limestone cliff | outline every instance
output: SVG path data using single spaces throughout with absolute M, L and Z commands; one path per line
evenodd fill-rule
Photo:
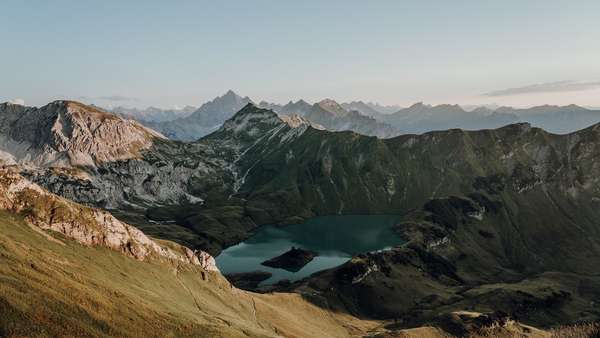
M 46 230 L 56 231 L 85 245 L 94 246 L 104 246 L 123 253 L 139 260 L 144 260 L 150 257 L 198 265 L 209 271 L 218 271 L 213 258 L 205 252 L 199 251 L 193 251 L 185 247 L 174 244 L 168 247 L 157 243 L 139 230 L 118 220 L 109 213 L 105 211 L 80 205 L 50 193 L 39 186 L 27 180 L 13 170 L 2 168 L 0 172 L 0 209 L 23 214 L 26 220 L 31 225 Z

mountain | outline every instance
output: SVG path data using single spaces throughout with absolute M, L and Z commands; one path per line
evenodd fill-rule
M 226 161 L 206 154 L 214 152 L 210 146 L 185 144 L 172 141 L 132 120 L 127 120 L 94 107 L 71 101 L 56 101 L 40 108 L 19 106 L 5 103 L 0 105 L 0 150 L 4 164 L 20 166 L 24 175 L 49 189 L 75 201 L 104 208 L 130 207 L 137 208 L 161 204 L 201 203 L 206 192 L 188 188 L 188 182 L 201 177 L 206 190 L 223 187 L 227 176 Z
M 178 118 L 184 118 L 190 115 L 199 108 L 188 105 L 181 109 L 164 109 L 153 107 L 149 107 L 144 109 L 132 108 L 128 108 L 119 106 L 108 110 L 113 113 L 128 119 L 133 119 L 138 121 L 153 122 L 165 122 L 177 119 Z
M 397 105 L 382 105 L 378 103 L 368 102 L 366 104 L 373 109 L 381 113 L 382 114 L 391 114 L 403 108 Z
M 497 128 L 511 123 L 526 122 L 554 133 L 563 134 L 574 132 L 600 122 L 600 111 L 588 109 L 574 105 L 564 106 L 554 106 L 546 105 L 523 109 L 518 109 L 510 107 L 495 107 L 479 106 L 468 112 L 458 105 L 441 105 L 433 106 L 417 103 L 409 107 L 398 111 L 392 114 L 375 116 L 378 120 L 389 124 L 407 133 L 414 133 L 418 134 L 436 130 L 441 130 L 457 128 L 470 130 L 487 129 Z
M 500 108 L 500 106 L 494 103 L 490 103 L 492 104 L 473 105 L 463 104 L 460 105 L 463 109 L 467 111 L 471 111 L 482 108 L 493 111 L 499 108 Z
M 418 134 L 434 130 L 441 130 L 457 128 L 470 130 L 487 129 L 497 128 L 512 123 L 520 122 L 519 117 L 509 112 L 501 111 L 491 112 L 485 108 L 475 109 L 474 111 L 468 112 L 457 105 L 451 105 L 447 104 L 434 106 L 426 105 L 422 103 L 417 103 L 409 107 L 402 109 L 392 114 L 381 116 L 380 120 L 397 128 L 401 128 L 405 133 L 413 133 Z
M 215 229 L 220 229 L 229 214 L 209 208 L 234 194 L 243 183 L 245 169 L 236 165 L 259 136 L 269 137 L 272 142 L 290 141 L 309 127 L 321 128 L 297 116 L 281 117 L 269 110 L 254 114 L 254 106 L 249 104 L 217 131 L 214 137 L 191 143 L 183 143 L 167 139 L 134 121 L 124 119 L 93 107 L 70 101 L 57 101 L 40 108 L 18 106 L 10 104 L 0 104 L 0 148 L 8 165 L 18 165 L 25 177 L 57 194 L 83 204 L 114 210 L 118 216 L 131 220 L 151 235 L 159 234 L 190 246 L 201 247 L 216 253 L 224 245 L 229 245 L 257 226 L 254 222 L 243 220 L 236 223 L 237 231 L 210 233 Z M 204 235 L 199 235 L 196 225 L 183 226 L 176 232 L 169 231 L 172 218 L 154 214 L 150 217 L 145 213 L 164 207 L 202 209 L 201 205 L 208 200 L 207 210 L 219 213 L 211 216 L 211 221 L 204 222 L 202 228 Z M 271 120 L 259 128 L 247 129 L 258 117 L 261 122 L 266 116 Z M 233 133 L 229 128 L 238 120 L 242 121 Z
M 375 118 L 381 114 L 384 114 L 373 107 L 375 106 L 363 102 L 361 101 L 353 101 L 349 103 L 342 103 L 340 104 L 344 109 L 348 111 L 353 111 L 351 110 L 357 111 L 364 115 Z M 393 111 L 397 111 L 399 109 L 397 109 Z
M 270 109 L 281 115 L 298 115 L 313 123 L 315 125 L 319 125 L 328 130 L 333 131 L 353 131 L 360 134 L 385 138 L 391 137 L 400 134 L 398 130 L 384 123 L 379 122 L 374 118 L 361 113 L 355 110 L 348 111 L 334 100 L 329 99 L 325 99 L 313 105 L 301 100 L 295 102 L 291 101 L 285 105 L 281 105 L 270 103 L 263 101 L 258 106 L 264 109 Z
M 395 136 L 401 133 L 397 129 L 385 123 L 379 122 L 374 118 L 364 115 L 357 111 L 347 111 L 335 101 L 329 99 L 325 99 L 313 105 L 309 111 L 303 116 L 307 119 L 314 123 L 321 125 L 331 131 L 353 131 L 357 133 L 369 136 L 376 136 L 382 138 L 387 138 Z
M 80 166 L 95 167 L 102 163 L 141 157 L 140 153 L 151 146 L 155 139 L 163 139 L 162 135 L 134 121 L 124 119 L 98 109 L 72 101 L 56 101 L 40 108 L 35 108 L 7 103 L 0 104 L 0 150 L 4 161 L 9 164 L 18 162 L 44 166 Z
M 187 248 L 174 245 L 167 247 L 162 246 L 148 237 L 136 228 L 121 222 L 105 211 L 82 206 L 57 196 L 29 181 L 13 169 L 0 169 L 0 209 L 20 214 L 24 217 L 26 222 L 36 228 L 58 232 L 65 236 L 85 245 L 106 247 L 139 260 L 146 260 L 154 258 L 176 261 L 199 266 L 208 271 L 218 271 L 214 259 L 206 253 L 201 251 L 195 252 Z
M 423 325 L 435 319 L 435 313 L 471 308 L 480 313 L 497 309 L 540 326 L 596 319 L 588 298 L 600 290 L 600 281 L 594 274 L 600 255 L 600 233 L 597 227 L 600 217 L 597 206 L 598 168 L 595 163 L 600 150 L 600 125 L 567 135 L 555 135 L 526 124 L 516 124 L 493 130 L 471 131 L 453 130 L 401 136 L 390 139 L 377 139 L 346 132 L 333 133 L 309 128 L 283 144 L 257 132 L 242 134 L 246 149 L 236 163 L 245 178 L 236 193 L 239 217 L 248 217 L 258 224 L 289 223 L 300 217 L 336 214 L 406 214 L 405 221 L 397 227 L 410 244 L 389 251 L 360 255 L 339 268 L 321 273 L 286 290 L 324 296 L 332 306 L 347 308 L 352 312 L 382 318 L 413 318 L 405 321 L 407 326 Z M 269 116 L 266 127 L 254 127 L 260 118 L 243 125 L 246 129 L 277 130 L 275 116 Z M 185 223 L 206 218 L 207 211 L 191 211 L 178 222 Z M 588 290 L 584 294 L 576 286 L 583 282 Z M 229 139 L 225 134 L 213 134 L 210 138 Z
M 324 110 L 337 117 L 341 117 L 345 116 L 348 112 L 339 104 L 335 101 L 331 99 L 324 99 L 315 104 L 323 110 Z
M 192 250 L 172 242 L 152 239 L 134 228 L 117 220 L 106 212 L 79 205 L 51 194 L 9 169 L 0 169 L 0 271 L 3 277 L 0 281 L 0 307 L 3 315 L 0 319 L 0 328 L 4 336 L 104 336 L 137 337 L 142 335 L 200 337 L 322 337 L 325 332 L 328 337 L 407 335 L 427 335 L 433 337 L 447 337 L 449 333 L 480 332 L 484 330 L 493 336 L 508 337 L 534 333 L 541 336 L 551 334 L 497 315 L 481 314 L 472 311 L 452 313 L 438 321 L 436 326 L 404 330 L 397 327 L 398 322 L 362 319 L 340 310 L 314 303 L 306 296 L 283 292 L 266 294 L 252 293 L 237 289 L 227 282 L 214 265 L 214 260 L 206 253 Z M 594 326 L 563 328 L 564 333 L 593 334 Z
M 306 116 L 311 109 L 311 105 L 302 99 L 295 102 L 291 101 L 284 105 L 274 104 L 263 101 L 257 106 L 264 109 L 269 109 L 274 111 L 282 115 L 293 115 Z
M 222 96 L 218 97 L 211 101 L 204 104 L 190 115 L 186 117 L 178 118 L 171 121 L 162 122 L 146 123 L 147 126 L 156 130 L 168 137 L 175 140 L 190 141 L 195 140 L 216 130 L 221 124 L 234 115 L 234 114 L 251 101 L 248 97 L 241 97 L 234 92 L 230 90 Z
M 500 107 L 495 111 L 504 114 L 510 114 L 518 116 L 523 121 L 529 122 L 533 125 L 554 133 L 563 134 L 574 132 L 600 122 L 600 110 L 590 110 L 576 105 L 558 106 L 545 105 L 524 109 L 516 109 L 508 107 Z
M 2 106 L 2 136 L 11 146 L 2 149 L 15 159 L 14 169 L 26 180 L 60 196 L 90 205 L 112 207 L 120 223 L 132 223 L 150 236 L 170 240 L 215 255 L 223 248 L 245 240 L 261 224 L 290 224 L 318 215 L 349 214 L 403 214 L 403 220 L 395 229 L 408 242 L 391 250 L 359 254 L 339 267 L 314 274 L 304 280 L 274 287 L 276 294 L 238 296 L 218 275 L 213 279 L 225 287 L 199 286 L 189 278 L 179 283 L 171 265 L 161 269 L 149 260 L 144 269 L 94 251 L 92 258 L 59 267 L 64 250 L 75 250 L 75 257 L 89 257 L 86 252 L 48 240 L 51 250 L 39 245 L 33 231 L 17 219 L 4 222 L 0 259 L 13 259 L 6 262 L 4 272 L 32 285 L 37 265 L 30 266 L 30 256 L 50 263 L 53 269 L 43 270 L 44 280 L 63 281 L 84 271 L 85 285 L 101 285 L 93 290 L 124 290 L 124 301 L 142 321 L 169 314 L 177 324 L 164 324 L 169 330 L 199 308 L 215 309 L 194 323 L 205 323 L 219 315 L 227 317 L 233 330 L 242 324 L 250 331 L 269 336 L 277 329 L 301 332 L 293 323 L 304 310 L 329 318 L 324 327 L 307 326 L 311 333 L 335 331 L 339 337 L 350 334 L 338 325 L 345 317 L 361 335 L 375 326 L 391 331 L 434 325 L 457 336 L 465 328 L 455 322 L 468 319 L 463 312 L 488 323 L 491 318 L 517 318 L 542 328 L 600 319 L 594 305 L 600 293 L 600 278 L 597 274 L 600 254 L 599 180 L 600 124 L 566 135 L 557 135 L 524 123 L 477 131 L 455 129 L 384 139 L 366 136 L 349 131 L 333 132 L 319 128 L 310 118 L 314 111 L 333 121 L 353 115 L 329 101 L 314 105 L 307 116 L 284 116 L 248 103 L 212 134 L 190 143 L 166 140 L 136 124 L 76 103 L 77 113 L 62 101 L 40 108 Z M 8 184 L 3 193 L 9 196 L 5 209 L 43 220 L 65 234 L 82 232 L 62 230 L 89 224 L 71 217 L 97 215 L 69 204 L 68 208 L 27 191 L 16 200 L 9 195 L 27 184 L 9 177 L 0 184 Z M 112 142 L 102 132 L 85 134 L 85 127 L 64 128 L 69 113 L 102 131 L 104 121 L 117 133 L 127 126 L 148 139 L 137 153 L 124 146 L 126 156 L 104 155 Z M 88 151 L 85 157 L 93 159 L 93 166 L 67 161 L 32 161 L 39 149 L 54 149 L 56 143 Z M 33 285 L 26 298 L 15 296 L 1 304 L 16 318 L 29 318 L 21 313 L 31 305 L 13 306 L 20 299 L 45 299 L 43 288 Z M 36 126 L 34 136 L 26 143 L 10 128 L 27 109 L 27 126 Z M 426 116 L 434 107 L 418 104 L 401 116 Z M 137 279 L 147 281 L 150 290 L 141 306 Z M 461 107 L 441 106 L 436 109 L 463 115 Z M 95 147 L 76 147 L 79 135 Z M 130 250 L 128 244 L 115 246 L 119 252 Z M 23 244 L 43 251 L 21 251 Z M 172 308 L 181 297 L 183 311 Z M 69 313 L 82 313 L 70 302 Z M 94 239 L 113 234 L 99 231 Z M 76 287 L 79 297 L 91 297 Z M 101 272 L 88 271 L 99 263 Z M 96 282 L 86 278 L 107 275 Z M 127 266 L 125 271 L 116 270 L 115 266 Z M 138 310 L 145 305 L 152 311 Z M 238 311 L 241 319 L 232 320 Z M 17 293 L 12 285 L 9 294 Z
M 0 169 L 0 272 L 3 277 L 0 281 L 0 329 L 3 336 L 108 336 L 131 337 L 147 336 L 210 337 L 321 337 L 324 331 L 331 337 L 347 337 L 353 334 L 364 334 L 377 324 L 345 314 L 337 314 L 312 304 L 296 294 L 279 294 L 263 295 L 242 291 L 230 285 L 219 272 L 212 257 L 204 252 L 192 250 L 172 242 L 152 239 L 130 225 L 120 222 L 105 211 L 85 207 L 59 197 L 30 182 L 12 170 Z M 316 322 L 309 320 L 314 317 L 323 318 Z

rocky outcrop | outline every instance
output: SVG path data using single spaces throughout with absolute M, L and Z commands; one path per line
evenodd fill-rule
M 142 151 L 151 147 L 155 138 L 163 138 L 160 134 L 131 120 L 126 120 L 95 108 L 71 101 L 56 101 L 40 108 L 28 107 L 6 103 L 0 104 L 0 149 L 3 153 L 12 155 L 5 158 L 5 162 L 39 166 L 67 166 L 96 167 L 103 163 L 136 158 L 140 158 Z
M 207 271 L 218 271 L 213 257 L 203 251 L 193 251 L 185 247 L 173 243 L 169 246 L 161 245 L 151 239 L 139 230 L 118 220 L 109 213 L 105 211 L 80 205 L 64 199 L 48 192 L 39 186 L 29 181 L 11 169 L 2 168 L 0 172 L 0 209 L 23 214 L 28 223 L 41 229 L 56 231 L 84 245 L 108 247 L 139 260 L 156 259 L 187 263 L 200 266 Z
M 29 107 L 7 103 L 0 104 L 0 160 L 5 164 L 18 165 L 26 177 L 53 192 L 78 202 L 105 208 L 130 207 L 143 209 L 149 206 L 177 204 L 195 204 L 203 202 L 203 189 L 197 189 L 193 183 L 201 181 L 204 189 L 213 184 L 227 190 L 227 183 L 220 179 L 229 175 L 222 169 L 227 166 L 226 161 L 215 155 L 212 145 L 196 144 L 183 144 L 167 140 L 158 133 L 131 120 L 127 120 L 94 107 L 71 101 L 55 101 L 41 108 Z

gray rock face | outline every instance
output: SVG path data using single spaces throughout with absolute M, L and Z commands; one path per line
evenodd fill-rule
M 215 155 L 211 147 L 203 144 L 182 144 L 166 140 L 159 134 L 131 120 L 126 120 L 109 113 L 79 103 L 67 101 L 57 101 L 40 108 L 26 107 L 8 104 L 0 104 L 0 146 L 5 164 L 19 165 L 27 177 L 56 193 L 82 203 L 109 208 L 127 205 L 144 207 L 160 204 L 202 203 L 202 197 L 189 193 L 189 182 L 197 178 L 211 183 L 210 176 L 226 178 L 227 174 L 218 174 L 226 164 Z
M 283 142 L 301 134 L 312 124 L 298 116 L 280 117 L 271 111 L 261 110 L 249 105 L 224 124 L 214 136 L 192 143 L 183 143 L 169 140 L 133 121 L 125 120 L 108 113 L 74 102 L 59 101 L 38 109 L 6 104 L 0 107 L 1 136 L 5 141 L 3 148 L 7 160 L 5 164 L 17 164 L 25 177 L 55 193 L 80 203 L 105 208 L 137 208 L 141 210 L 154 206 L 204 203 L 209 191 L 218 191 L 224 196 L 234 193 L 243 183 L 248 171 L 242 164 L 242 159 L 249 149 L 267 141 Z M 21 133 L 14 133 L 15 125 L 26 122 L 30 125 L 20 128 Z
M 5 103 L 0 105 L 0 149 L 5 155 L 5 162 L 41 166 L 80 166 L 95 167 L 102 163 L 141 157 L 141 151 L 149 148 L 155 139 L 163 138 L 160 134 L 133 121 L 123 119 L 95 108 L 70 101 L 56 101 L 40 108 L 27 107 Z

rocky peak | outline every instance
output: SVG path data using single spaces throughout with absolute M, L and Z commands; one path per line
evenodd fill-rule
M 289 116 L 279 115 L 272 110 L 259 108 L 250 102 L 230 119 L 226 121 L 220 129 L 211 135 L 207 136 L 207 140 L 219 140 L 219 145 L 239 150 L 253 148 L 259 148 L 273 142 L 279 144 L 285 141 L 291 140 L 301 135 L 310 127 L 317 129 L 323 129 L 323 127 L 319 126 L 300 116 L 296 115 Z
M 232 90 L 228 90 L 225 94 L 221 96 L 216 98 L 212 101 L 210 102 L 225 104 L 233 104 L 243 102 L 245 104 L 252 101 L 246 96 L 247 97 L 242 97 L 240 96 Z
M 220 129 L 220 131 L 227 132 L 232 132 L 235 134 L 245 133 L 249 135 L 255 135 L 264 130 L 264 128 L 271 128 L 283 122 L 276 113 L 271 110 L 258 108 L 253 103 L 248 103 L 230 119 L 226 121 Z
M 307 127 L 309 126 L 315 129 L 324 130 L 326 129 L 322 126 L 318 124 L 312 122 L 301 116 L 297 114 L 293 114 L 291 115 L 285 115 L 279 116 L 280 119 L 291 127 L 294 128 Z
M 472 114 L 486 116 L 491 114 L 494 113 L 494 110 L 484 106 L 479 106 L 471 111 Z
M 78 102 L 61 100 L 52 102 L 40 108 L 26 107 L 0 106 L 0 150 L 9 154 L 13 162 L 45 166 L 73 166 L 94 167 L 101 163 L 140 157 L 141 151 L 150 147 L 156 138 L 163 138 L 160 134 L 134 121 L 124 119 L 95 107 L 88 106 Z
M 420 109 L 426 109 L 431 107 L 430 105 L 426 105 L 422 102 L 417 102 L 406 109 L 413 109 L 411 110 Z
M 247 104 L 253 102 L 247 97 L 241 97 L 231 90 L 229 90 L 224 95 L 217 97 L 211 101 L 205 103 L 192 114 L 183 120 L 189 123 L 197 123 L 203 126 L 212 126 L 220 124 L 232 116 L 243 107 Z
M 347 112 L 340 104 L 339 105 L 336 101 L 327 98 L 317 103 L 318 106 L 336 116 L 342 116 L 348 113 Z

